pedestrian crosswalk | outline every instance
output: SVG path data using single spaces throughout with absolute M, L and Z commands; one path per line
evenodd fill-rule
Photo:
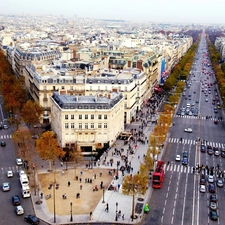
M 209 118 L 206 119 L 206 117 L 202 117 L 201 115 L 200 119 L 198 116 L 194 116 L 184 115 L 185 116 L 179 115 L 174 115 L 174 119 L 175 118 L 179 117 L 177 118 L 182 118 L 197 119 L 207 120 L 211 120 L 214 121 L 219 119 L 217 118 L 213 118 L 215 117 Z M 220 119 L 219 121 L 224 121 Z
M 0 140 L 9 139 L 13 138 L 12 137 L 12 135 L 0 135 Z
M 191 145 L 196 145 L 197 141 L 196 143 L 196 140 L 182 139 L 182 141 L 181 143 L 180 138 L 170 138 L 169 137 L 168 142 L 173 143 L 179 143 Z M 221 148 L 225 148 L 225 144 L 221 143 L 211 142 L 207 141 L 207 145 L 209 145 L 213 147 Z
M 18 174 L 20 170 L 23 170 L 23 167 L 19 166 L 13 166 L 11 167 L 1 167 L 0 170 L 0 174 L 6 174 L 8 170 L 9 171 L 11 171 L 15 174 L 14 175 Z
M 189 166 L 185 166 L 178 164 L 176 164 L 172 163 L 174 164 L 165 165 L 164 170 L 166 172 L 173 172 L 188 173 L 193 173 L 193 167 Z

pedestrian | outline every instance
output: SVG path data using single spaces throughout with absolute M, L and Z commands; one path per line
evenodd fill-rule
M 108 202 L 105 207 L 105 210 L 108 214 L 109 210 L 109 207 Z
M 68 181 L 68 187 L 70 187 L 70 181 Z
M 100 178 L 102 176 L 102 172 L 100 172 Z
M 80 184 L 82 182 L 82 178 L 80 178 Z
M 64 170 L 62 170 L 62 177 L 64 174 Z
M 90 213 L 90 220 L 93 220 L 92 210 Z
M 82 190 L 82 185 L 80 185 L 80 190 Z
M 122 216 L 122 220 L 124 220 L 124 213 Z
M 63 162 L 61 160 L 60 165 L 61 163 L 61 168 L 63 166 Z
M 41 199 L 43 199 L 43 193 L 42 192 L 40 193 Z

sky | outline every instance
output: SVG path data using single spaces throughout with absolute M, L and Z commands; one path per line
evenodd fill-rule
M 69 17 L 76 16 L 81 18 L 108 19 L 119 19 L 133 21 L 144 21 L 166 23 L 190 23 L 213 24 L 220 24 L 225 23 L 225 15 L 224 11 L 225 7 L 225 0 L 181 0 L 103 0 L 28 0 L 6 0 L 1 2 L 0 14 L 12 14 L 16 15 L 20 14 L 44 15 L 48 14 Z

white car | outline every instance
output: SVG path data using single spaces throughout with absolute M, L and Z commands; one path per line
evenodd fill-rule
M 20 170 L 19 172 L 19 176 L 20 176 L 26 173 L 25 172 L 24 170 Z
M 185 132 L 192 133 L 192 129 L 191 128 L 188 128 L 184 129 Z
M 22 206 L 21 205 L 17 205 L 19 206 L 16 206 L 15 211 L 17 215 L 21 215 L 24 214 L 24 210 Z
M 175 161 L 176 159 L 176 161 L 180 161 L 181 160 L 181 156 L 180 155 L 176 155 Z
M 217 180 L 217 183 L 216 183 L 218 187 L 223 187 L 224 185 L 222 180 Z
M 4 124 L 3 127 L 4 129 L 8 129 L 8 125 Z
M 5 192 L 10 190 L 10 186 L 8 182 L 4 182 L 2 185 L 2 190 Z
M 201 193 L 205 193 L 206 192 L 206 188 L 205 185 L 200 185 L 200 191 Z
M 10 178 L 8 177 L 13 177 L 13 173 L 10 169 L 10 171 L 7 171 L 7 177 Z
M 23 164 L 22 159 L 18 158 L 16 160 L 16 164 L 18 165 L 22 165 Z
M 209 183 L 213 183 L 214 181 L 214 176 L 210 175 L 208 175 L 208 181 Z

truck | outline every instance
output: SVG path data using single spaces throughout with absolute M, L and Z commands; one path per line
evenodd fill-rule
M 28 178 L 26 174 L 20 174 L 20 181 L 21 187 L 21 191 L 23 198 L 31 197 L 30 196 L 30 191 L 29 182 Z
M 27 184 L 23 184 L 21 188 L 22 197 L 25 198 L 27 198 L 31 196 L 30 189 L 29 185 Z
M 164 163 L 165 165 L 164 161 L 159 161 L 158 160 L 157 165 L 154 172 L 153 171 L 152 180 L 152 187 L 155 188 L 159 189 L 163 187 L 162 186 L 164 178 L 164 173 L 165 175 L 164 168 Z

